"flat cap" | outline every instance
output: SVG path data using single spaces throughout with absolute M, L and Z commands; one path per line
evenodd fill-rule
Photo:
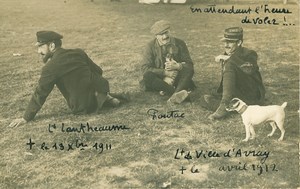
M 224 37 L 220 40 L 223 41 L 234 41 L 243 40 L 243 29 L 240 27 L 231 27 L 226 29 L 225 28 Z
M 155 35 L 160 34 L 158 33 L 162 33 L 166 30 L 170 28 L 170 22 L 169 22 L 165 20 L 161 20 L 156 22 L 155 22 L 151 28 L 151 33 Z
M 36 47 L 37 46 L 42 45 L 47 43 L 50 42 L 51 42 L 62 39 L 63 37 L 63 36 L 53 31 L 39 31 L 36 33 L 37 39 Z

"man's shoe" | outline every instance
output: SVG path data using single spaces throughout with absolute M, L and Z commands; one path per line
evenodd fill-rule
M 131 100 L 129 92 L 123 92 L 119 93 L 110 93 L 110 96 L 114 98 L 117 98 L 118 100 L 125 101 L 129 102 Z
M 191 93 L 185 90 L 183 90 L 178 92 L 177 92 L 172 95 L 168 100 L 167 102 L 170 103 L 178 104 L 182 103 L 189 95 Z
M 217 112 L 214 112 L 214 113 L 208 116 L 208 119 L 212 120 L 216 120 L 224 118 L 228 115 L 226 114 L 221 114 Z
M 227 110 L 226 112 L 225 105 L 226 104 L 220 104 L 219 108 L 213 113 L 214 114 L 209 115 L 208 119 L 213 120 L 225 118 L 228 114 L 229 116 L 229 112 Z
M 111 106 L 116 107 L 118 107 L 120 104 L 120 100 L 119 100 L 116 98 L 112 98 L 108 100 L 108 102 Z

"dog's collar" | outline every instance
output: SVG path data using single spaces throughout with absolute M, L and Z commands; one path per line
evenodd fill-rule
M 240 110 L 236 111 L 240 114 L 243 114 L 245 112 L 248 107 L 247 105 L 243 105 Z

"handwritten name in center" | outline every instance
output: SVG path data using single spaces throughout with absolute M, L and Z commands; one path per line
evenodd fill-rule
M 152 108 L 147 111 L 147 115 L 149 115 L 150 116 L 152 120 L 161 119 L 179 118 L 183 118 L 185 117 L 184 113 L 179 111 L 180 110 L 172 110 L 165 113 L 162 113 L 157 110 Z

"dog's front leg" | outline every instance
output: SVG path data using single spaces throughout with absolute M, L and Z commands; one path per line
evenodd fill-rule
M 250 130 L 251 124 L 245 124 L 246 136 L 246 138 L 242 141 L 246 141 L 245 142 L 249 140 L 250 136 Z

